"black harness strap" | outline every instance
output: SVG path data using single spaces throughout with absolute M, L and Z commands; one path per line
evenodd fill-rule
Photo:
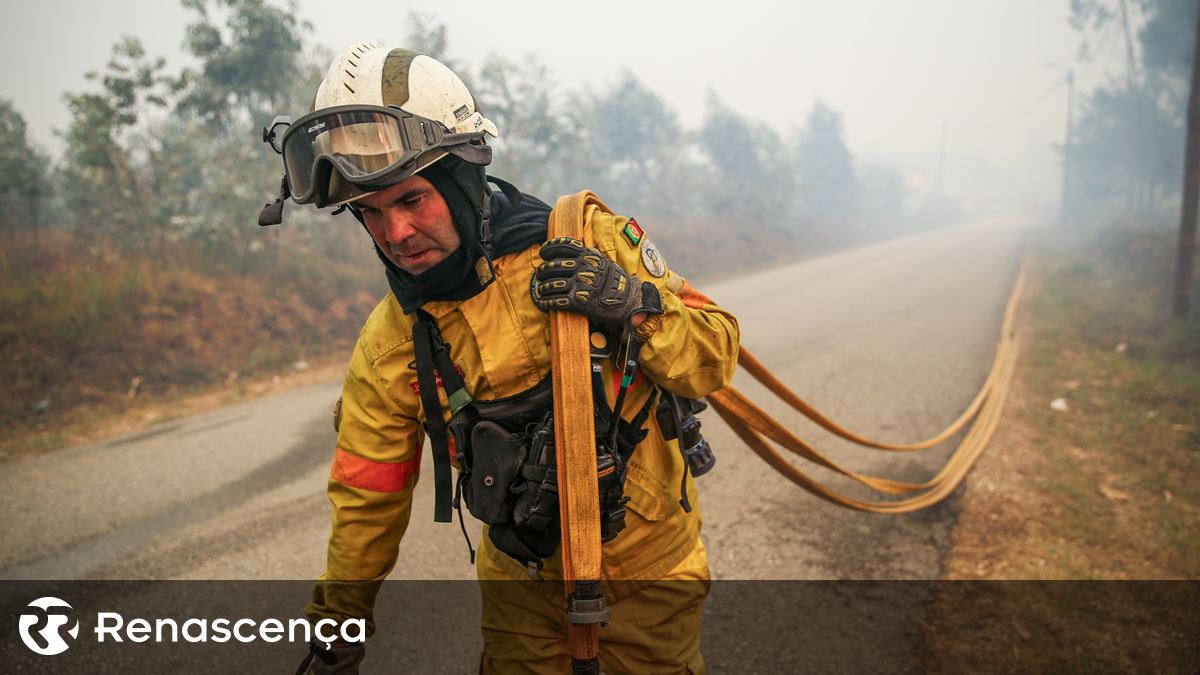
M 452 522 L 452 486 L 451 467 L 446 427 L 437 393 L 437 385 L 434 370 L 434 351 L 432 345 L 432 318 L 421 311 L 413 328 L 414 347 L 420 397 L 426 418 L 426 428 L 431 441 L 434 464 L 434 482 L 435 486 L 434 515 L 435 522 Z
M 611 354 L 606 347 L 594 347 L 591 351 L 593 399 L 596 403 L 597 434 L 605 434 L 599 438 L 610 439 L 610 444 L 615 451 L 617 446 L 615 442 L 621 411 L 626 393 L 632 379 L 633 371 L 629 372 L 628 376 L 622 378 L 622 385 L 612 410 L 607 407 L 607 388 L 602 375 L 603 363 L 610 358 Z M 635 434 L 641 430 L 658 400 L 658 387 L 653 387 L 650 396 L 642 407 L 629 422 L 630 427 Z M 637 361 L 636 355 L 626 363 L 626 367 L 636 369 Z M 637 342 L 635 346 L 640 350 L 641 344 Z
M 636 431 L 640 431 L 643 427 L 651 412 L 658 400 L 659 389 L 655 387 L 647 401 L 630 422 L 631 427 Z
M 461 530 L 468 547 L 470 564 L 475 565 L 476 553 L 465 525 L 462 512 L 462 486 L 466 476 L 461 471 L 455 484 L 455 492 L 453 500 L 453 507 L 457 514 Z
M 463 379 L 454 366 L 448 345 L 443 341 L 434 318 L 426 312 L 418 310 L 413 329 L 415 363 L 418 377 L 419 394 L 426 418 L 425 425 L 432 444 L 435 489 L 434 520 L 438 522 L 453 522 L 453 513 L 457 509 L 463 533 L 467 536 L 461 513 L 462 473 L 456 486 L 451 475 L 452 470 L 447 429 L 437 391 L 439 378 L 446 392 L 452 417 L 474 400 L 467 391 Z M 629 457 L 620 451 L 616 439 L 622 405 L 637 366 L 636 349 L 628 359 L 614 410 L 602 403 L 608 397 L 602 375 L 602 364 L 610 355 L 605 348 L 595 348 L 592 353 L 592 384 L 596 401 L 597 430 L 609 441 L 611 451 L 621 455 L 621 461 L 628 461 Z M 658 398 L 658 391 L 655 387 L 646 402 L 629 422 L 634 444 Z M 457 448 L 459 462 L 464 461 L 462 448 Z M 475 551 L 466 537 L 473 562 Z

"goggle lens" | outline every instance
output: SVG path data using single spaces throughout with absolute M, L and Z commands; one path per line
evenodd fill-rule
M 365 177 L 414 160 L 425 148 L 425 135 L 431 136 L 432 145 L 441 139 L 441 134 L 430 130 L 421 133 L 430 123 L 411 118 L 403 118 L 378 111 L 351 110 L 331 112 L 297 120 L 283 140 L 283 156 L 293 195 L 306 200 L 312 193 L 316 162 L 324 158 L 329 159 L 346 179 L 352 180 Z M 408 137 L 415 131 L 417 144 Z

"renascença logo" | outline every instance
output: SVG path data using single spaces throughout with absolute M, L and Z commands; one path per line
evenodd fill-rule
M 259 620 L 248 618 L 186 618 L 181 621 L 173 618 L 158 618 L 152 621 L 142 618 L 128 619 L 117 612 L 97 612 L 91 629 L 95 636 L 95 642 L 176 643 L 181 640 L 191 643 L 225 643 L 234 641 L 246 644 L 258 640 L 274 643 L 283 640 L 307 644 L 315 640 L 329 649 L 334 641 L 351 643 L 364 641 L 366 637 L 366 621 L 360 617 L 339 622 L 327 617 L 314 621 L 297 618 L 285 620 L 270 618 Z M 19 618 L 19 631 L 24 644 L 37 654 L 50 656 L 65 652 L 71 646 L 63 637 L 64 630 L 74 641 L 78 637 L 80 623 L 74 618 L 72 606 L 59 598 L 48 596 L 32 601 Z
M 52 656 L 66 651 L 71 646 L 63 637 L 63 629 L 70 625 L 66 632 L 73 640 L 78 637 L 79 623 L 71 614 L 72 607 L 63 600 L 46 595 L 29 603 L 27 611 L 19 616 L 19 630 L 22 641 L 31 650 L 40 655 Z

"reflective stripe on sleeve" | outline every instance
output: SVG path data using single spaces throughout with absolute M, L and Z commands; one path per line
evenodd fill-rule
M 421 454 L 418 453 L 408 460 L 399 462 L 381 462 L 367 459 L 344 450 L 338 446 L 331 470 L 331 478 L 338 483 L 351 487 L 379 492 L 398 492 L 407 489 L 419 471 Z

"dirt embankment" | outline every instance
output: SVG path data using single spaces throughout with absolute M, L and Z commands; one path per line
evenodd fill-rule
M 12 457 L 133 428 L 204 408 L 202 401 L 224 402 L 313 377 L 312 371 L 328 363 L 343 364 L 356 333 L 383 291 L 377 264 L 369 259 L 334 259 L 298 249 L 267 259 L 230 261 L 197 258 L 184 249 L 123 252 L 101 243 L 79 244 L 62 232 L 43 235 L 42 241 L 5 241 L 0 256 L 0 382 L 0 457 Z M 320 376 L 334 379 L 336 368 Z

